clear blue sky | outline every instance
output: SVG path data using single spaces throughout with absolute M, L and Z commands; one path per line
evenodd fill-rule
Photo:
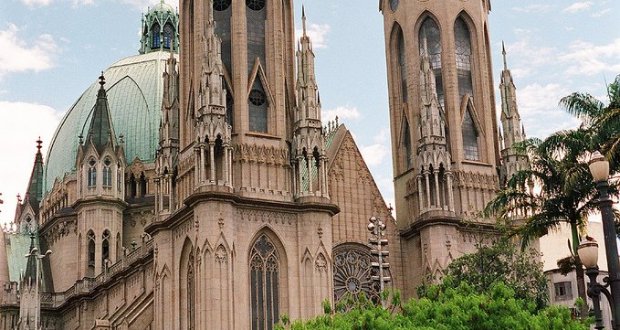
M 159 1 L 139 0 L 0 0 L 0 191 L 6 204 L 0 206 L 0 222 L 12 221 L 16 193 L 24 194 L 34 157 L 36 138 L 42 136 L 45 149 L 61 116 L 102 71 L 118 59 L 138 53 L 141 14 L 148 5 Z M 554 131 L 575 126 L 578 122 L 558 109 L 557 100 L 573 91 L 585 91 L 603 99 L 605 82 L 613 79 L 620 71 L 620 3 L 615 0 L 576 1 L 572 0 L 518 1 L 496 0 L 491 2 L 490 27 L 496 87 L 501 67 L 501 39 L 506 42 L 509 64 L 515 78 L 519 106 L 528 136 L 543 137 Z M 325 120 L 338 115 L 352 132 L 386 200 L 393 201 L 393 195 L 382 17 L 378 10 L 378 0 L 305 0 L 309 28 L 315 47 L 317 74 Z M 300 29 L 301 1 L 295 1 L 297 25 Z

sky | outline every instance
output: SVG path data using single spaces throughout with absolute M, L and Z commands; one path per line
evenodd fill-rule
M 64 113 L 103 70 L 118 60 L 138 53 L 141 14 L 159 0 L 0 0 L 0 192 L 4 201 L 0 206 L 0 223 L 13 220 L 17 193 L 24 195 L 34 159 L 37 137 L 42 137 L 44 155 L 58 123 Z M 557 130 L 574 127 L 580 123 L 557 106 L 559 99 L 575 91 L 587 92 L 605 101 L 605 84 L 620 73 L 620 1 L 612 0 L 577 1 L 573 0 L 492 0 L 492 11 L 489 15 L 495 86 L 497 90 L 502 65 L 500 44 L 505 41 L 509 65 L 516 84 L 519 109 L 528 136 L 544 137 Z M 378 10 L 378 0 L 304 0 L 308 26 L 316 57 L 316 72 L 322 101 L 324 122 L 336 116 L 350 129 L 387 203 L 394 204 L 385 53 L 382 15 Z M 299 31 L 302 1 L 295 1 L 296 25 Z M 167 0 L 174 6 L 178 6 L 178 1 Z

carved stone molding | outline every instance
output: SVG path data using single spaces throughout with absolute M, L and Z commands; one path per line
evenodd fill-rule
M 267 211 L 251 209 L 237 209 L 237 217 L 243 220 L 254 222 L 260 222 L 274 224 L 286 224 L 291 225 L 296 215 L 290 213 L 286 213 L 271 211 Z

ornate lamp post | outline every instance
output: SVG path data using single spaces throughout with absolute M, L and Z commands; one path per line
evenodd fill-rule
M 618 258 L 617 239 L 614 222 L 614 215 L 612 209 L 613 202 L 609 196 L 608 190 L 609 186 L 608 180 L 609 174 L 609 163 L 600 152 L 596 151 L 593 155 L 589 163 L 589 167 L 597 188 L 599 194 L 598 203 L 602 218 L 605 245 L 608 268 L 608 281 L 610 288 L 610 304 L 612 307 L 612 327 L 615 329 L 620 329 L 620 263 Z M 601 286 L 597 282 L 597 288 L 603 288 L 602 292 L 607 295 L 605 287 Z M 594 265 L 590 264 L 589 266 L 596 266 L 596 259 Z M 582 260 L 587 269 L 588 267 L 585 262 Z
M 588 288 L 588 296 L 592 298 L 595 317 L 595 329 L 604 329 L 601 307 L 600 306 L 600 295 L 601 293 L 605 295 L 611 306 L 612 300 L 611 295 L 607 287 L 609 286 L 608 277 L 604 279 L 605 283 L 604 285 L 600 284 L 597 280 L 599 273 L 599 269 L 597 264 L 598 258 L 598 243 L 593 239 L 587 239 L 589 240 L 581 242 L 578 248 L 578 254 L 582 264 L 586 267 L 586 274 L 590 280 Z
M 386 272 L 389 267 L 389 263 L 384 262 L 384 257 L 389 256 L 389 251 L 383 249 L 383 246 L 387 246 L 388 242 L 387 238 L 384 238 L 386 226 L 379 218 L 373 216 L 369 220 L 368 229 L 372 236 L 369 240 L 370 246 L 376 246 L 371 250 L 371 254 L 378 257 L 378 262 L 372 262 L 371 264 L 372 268 L 377 270 L 378 276 L 376 275 L 371 276 L 371 280 L 379 282 L 379 294 L 383 308 L 385 304 L 383 297 L 383 294 L 385 283 L 391 281 L 390 276 L 384 276 L 384 272 Z

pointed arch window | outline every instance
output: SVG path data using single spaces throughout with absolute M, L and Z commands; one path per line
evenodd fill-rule
M 105 230 L 102 236 L 102 254 L 101 259 L 102 269 L 107 270 L 107 268 L 111 262 L 110 257 L 110 232 L 107 230 Z
M 266 234 L 262 234 L 253 246 L 251 250 L 250 258 L 251 304 L 251 316 L 252 330 L 266 329 L 271 330 L 279 318 L 279 281 L 280 263 L 277 252 L 273 243 Z
M 462 126 L 462 134 L 464 151 L 464 155 L 465 159 L 470 160 L 480 160 L 479 150 L 478 139 L 479 134 L 471 114 L 469 110 L 466 110 L 465 113 Z
M 472 52 L 470 32 L 468 27 L 463 18 L 459 17 L 455 22 L 454 29 L 455 41 L 456 63 L 458 82 L 459 95 L 462 99 L 464 95 L 468 94 L 473 96 L 473 87 L 471 69 Z
M 94 231 L 90 230 L 87 235 L 87 266 L 86 277 L 94 277 L 95 273 L 95 236 Z
M 421 55 L 426 54 L 428 55 L 435 78 L 436 87 L 436 91 L 439 103 L 442 109 L 444 109 L 445 102 L 442 73 L 441 71 L 442 67 L 442 53 L 440 31 L 436 22 L 428 16 L 423 22 L 420 28 L 419 35 L 419 51 Z
M 410 127 L 406 118 L 405 117 L 404 124 L 403 134 L 402 138 L 405 158 L 405 163 L 406 169 L 413 167 L 413 156 L 412 149 L 411 136 Z
M 249 94 L 249 126 L 250 131 L 256 132 L 267 133 L 268 131 L 268 103 L 266 94 L 258 76 L 255 79 L 252 89 Z
M 154 23 L 151 29 L 152 43 L 151 48 L 155 49 L 156 48 L 160 48 L 161 42 L 160 32 L 161 28 L 159 24 L 158 23 Z
M 169 23 L 164 24 L 163 35 L 163 47 L 166 49 L 173 49 L 174 45 L 173 44 L 175 33 L 173 25 Z
M 108 188 L 112 186 L 112 175 L 111 162 L 109 158 L 104 159 L 103 178 L 103 186 Z
M 405 46 L 405 42 L 402 30 L 398 28 L 398 59 L 399 70 L 401 86 L 401 93 L 402 101 L 406 103 L 408 98 L 407 83 L 406 57 Z
M 187 269 L 187 310 L 188 330 L 195 329 L 195 280 L 194 257 L 193 250 L 189 255 Z
M 96 175 L 97 177 L 96 163 L 95 159 L 90 158 L 88 165 L 88 175 L 87 179 L 89 188 L 94 188 L 96 185 Z

